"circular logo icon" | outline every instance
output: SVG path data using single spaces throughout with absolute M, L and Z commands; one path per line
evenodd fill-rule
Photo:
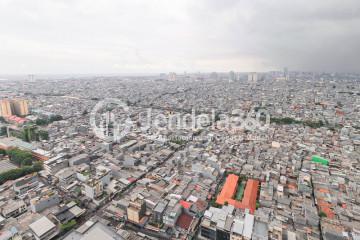
M 130 131 L 133 125 L 133 123 L 129 115 L 129 108 L 127 104 L 122 101 L 118 99 L 112 98 L 106 98 L 95 105 L 90 114 L 90 125 L 95 135 L 99 138 L 105 141 L 109 141 L 118 142 L 126 136 Z M 114 112 L 121 112 L 121 118 L 116 118 Z

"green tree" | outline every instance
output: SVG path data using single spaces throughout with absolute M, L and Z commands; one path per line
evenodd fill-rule
M 16 149 L 11 149 L 7 151 L 8 156 L 9 154 L 10 161 L 18 165 L 18 166 L 27 165 L 31 165 L 33 160 L 33 156 L 32 156 L 31 152 L 18 149 L 14 148 Z
M 22 136 L 23 138 L 22 139 L 27 142 L 31 142 L 35 140 L 37 140 L 36 128 L 38 128 L 34 125 L 30 125 L 28 126 L 24 126 Z
M 9 180 L 14 180 L 29 174 L 32 173 L 41 171 L 43 168 L 42 169 L 42 164 L 41 162 L 37 162 L 32 166 L 24 166 L 20 168 L 14 169 L 4 172 L 0 174 L 0 185 L 4 183 Z
M 47 131 L 43 130 L 39 130 L 37 133 L 38 137 L 42 140 L 49 140 L 49 135 Z
M 47 125 L 48 123 L 48 122 L 46 119 L 42 119 L 40 118 L 35 121 L 36 125 L 42 126 L 43 125 Z
M 77 223 L 76 220 L 75 221 L 74 219 L 64 224 L 61 224 L 60 227 L 61 230 L 66 232 L 67 231 L 71 230 Z
M 0 136 L 5 136 L 7 133 L 7 129 L 4 125 L 3 127 L 0 127 Z
M 319 217 L 321 217 L 322 218 L 327 217 L 326 213 L 322 211 L 319 212 Z
M 59 121 L 63 120 L 63 117 L 60 115 L 53 115 L 55 116 L 51 116 L 49 120 L 50 122 Z

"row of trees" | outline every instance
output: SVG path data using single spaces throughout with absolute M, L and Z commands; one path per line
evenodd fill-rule
M 33 157 L 31 152 L 27 151 L 20 150 L 20 149 L 15 148 L 13 149 L 8 150 L 5 152 L 9 157 L 11 162 L 17 165 L 18 166 L 28 166 L 32 165 L 33 161 Z
M 42 170 L 42 163 L 40 162 L 35 162 L 31 152 L 18 149 L 14 148 L 16 149 L 10 149 L 6 151 L 1 149 L 0 150 L 0 154 L 7 155 L 8 155 L 11 162 L 18 166 L 19 166 L 19 168 L 10 170 L 2 173 L 0 175 L 0 185 L 9 180 L 14 180 L 21 177 L 34 172 L 38 172 Z
M 302 124 L 305 126 L 307 126 L 313 128 L 319 128 L 325 126 L 327 126 L 328 125 L 321 120 L 317 121 L 312 121 L 308 120 L 304 121 L 295 120 L 295 119 L 289 117 L 279 118 L 272 117 L 271 120 L 272 123 L 275 123 L 279 125 L 297 124 Z
M 9 180 L 14 180 L 24 176 L 31 173 L 38 172 L 42 170 L 42 164 L 41 162 L 37 162 L 30 166 L 25 166 L 7 171 L 0 174 L 0 185 L 4 183 Z
M 40 118 L 35 121 L 36 125 L 42 126 L 43 125 L 47 125 L 51 123 L 56 121 L 60 121 L 64 119 L 63 118 L 61 115 L 55 115 L 53 116 L 52 116 L 48 119 Z

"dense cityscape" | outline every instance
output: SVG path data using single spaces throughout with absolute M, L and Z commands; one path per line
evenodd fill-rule
M 115 239 L 198 239 L 209 240 L 325 239 L 360 240 L 360 74 L 350 73 L 296 72 L 285 68 L 281 71 L 263 72 L 244 72 L 174 73 L 124 76 L 114 75 L 55 76 L 35 75 L 1 77 L 0 85 L 0 239 L 62 239 L 66 240 Z

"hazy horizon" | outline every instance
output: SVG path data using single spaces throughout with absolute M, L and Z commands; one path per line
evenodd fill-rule
M 291 1 L 282 0 L 274 1 L 227 0 L 223 1 L 210 0 L 206 1 L 176 0 L 172 1 L 158 0 L 117 1 L 111 0 L 93 2 L 85 0 L 33 1 L 24 1 L 0 0 L 0 75 L 47 74 L 90 74 L 94 75 L 109 74 L 152 74 L 172 72 L 227 72 L 231 70 L 238 72 L 262 72 L 280 70 L 287 66 L 289 70 L 323 72 L 360 72 L 358 61 L 360 50 L 360 4 L 357 0 L 337 1 L 333 0 L 310 2 L 297 0 Z

